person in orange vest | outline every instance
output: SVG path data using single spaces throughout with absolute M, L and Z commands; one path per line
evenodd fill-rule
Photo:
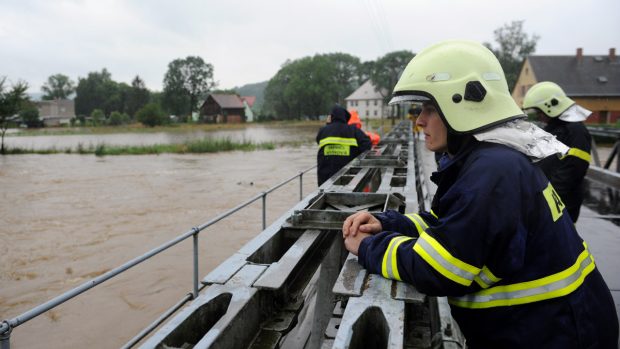
M 354 109 L 350 109 L 349 112 L 351 116 L 348 122 L 348 125 L 353 125 L 359 129 L 363 128 L 362 127 L 362 122 L 359 116 L 357 111 Z M 364 131 L 366 135 L 370 138 L 372 146 L 376 146 L 380 141 L 380 136 L 376 133 L 375 133 L 368 131 Z

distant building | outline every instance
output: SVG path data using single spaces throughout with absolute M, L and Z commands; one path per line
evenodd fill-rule
M 75 117 L 75 108 L 73 100 L 65 99 L 61 99 L 57 100 L 49 100 L 34 102 L 39 112 L 39 117 L 45 126 L 53 126 L 66 125 L 70 124 L 70 120 Z
M 232 94 L 210 94 L 206 99 L 200 108 L 200 117 L 208 123 L 241 123 L 246 121 L 245 110 L 246 107 L 242 99 L 238 95 Z
M 371 80 L 368 80 L 352 93 L 352 94 L 345 98 L 346 106 L 347 109 L 356 109 L 361 118 L 380 118 L 388 116 L 387 109 L 387 105 L 384 104 L 384 99 Z M 383 95 L 387 95 L 386 91 Z
M 539 82 L 546 81 L 551 81 L 560 85 L 567 95 L 578 104 L 592 111 L 592 115 L 587 119 L 586 123 L 615 123 L 620 117 L 620 60 L 616 54 L 615 48 L 610 48 L 608 55 L 583 55 L 583 48 L 578 48 L 575 55 L 540 56 L 536 55 L 528 56 L 524 62 L 519 76 L 512 93 L 513 99 L 521 106 L 525 95 L 530 87 Z
M 252 109 L 256 100 L 256 96 L 243 96 L 239 98 L 241 98 L 243 102 L 245 108 L 244 109 L 246 118 L 246 122 L 253 122 L 254 120 L 254 113 Z

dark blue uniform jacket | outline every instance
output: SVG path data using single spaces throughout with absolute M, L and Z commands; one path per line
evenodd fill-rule
M 357 156 L 371 148 L 370 138 L 362 131 L 356 127 L 351 125 L 347 125 L 347 121 L 343 117 L 332 116 L 332 122 L 322 127 L 317 134 L 316 140 L 319 145 L 319 149 L 317 155 L 317 162 L 318 186 L 322 184 Z
M 586 174 L 590 163 L 591 137 L 585 125 L 581 122 L 567 122 L 557 119 L 552 119 L 545 128 L 546 131 L 556 136 L 558 140 L 567 145 L 570 149 L 568 155 L 562 158 L 555 156 L 548 157 L 540 162 L 539 165 L 550 181 L 564 202 L 569 213 L 575 223 L 578 219 L 580 208 L 583 201 L 584 189 L 584 178 Z
M 447 296 L 454 316 L 465 335 L 469 348 L 616 348 L 618 337 L 618 321 L 612 297 L 594 262 L 585 242 L 579 237 L 562 201 L 540 169 L 532 164 L 523 154 L 502 145 L 471 141 L 455 157 L 446 162 L 430 177 L 438 186 L 430 212 L 404 215 L 392 210 L 376 215 L 382 224 L 383 232 L 363 240 L 359 248 L 359 262 L 371 272 L 410 283 L 423 293 L 435 296 Z

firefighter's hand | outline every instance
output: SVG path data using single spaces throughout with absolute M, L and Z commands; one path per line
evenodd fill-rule
M 346 238 L 350 236 L 355 237 L 359 233 L 363 233 L 372 235 L 378 233 L 382 231 L 382 226 L 379 220 L 371 214 L 367 212 L 357 212 L 346 219 L 343 224 L 343 238 L 347 239 Z
M 344 244 L 346 249 L 353 254 L 357 256 L 358 254 L 358 250 L 362 240 L 366 238 L 371 236 L 371 234 L 363 233 L 364 232 L 359 232 L 355 235 L 350 235 L 344 239 Z

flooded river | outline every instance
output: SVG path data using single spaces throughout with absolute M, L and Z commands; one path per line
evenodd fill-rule
M 97 157 L 93 155 L 26 155 L 0 156 L 0 320 L 14 317 L 33 307 L 112 269 L 179 235 L 315 164 L 316 146 L 310 144 L 299 147 L 286 147 L 268 151 L 234 152 L 199 155 L 164 154 L 158 155 Z M 115 348 L 121 346 L 192 289 L 192 243 L 190 239 L 119 276 L 16 328 L 11 335 L 11 348 Z M 261 200 L 204 231 L 200 234 L 200 277 L 205 275 L 262 230 Z M 293 181 L 267 197 L 267 223 L 275 220 L 299 200 L 299 181 Z M 304 175 L 304 197 L 316 189 L 316 170 Z M 298 139 L 315 137 L 316 128 L 294 135 Z M 67 144 L 64 136 L 55 136 L 58 144 Z M 11 141 L 27 137 L 9 137 Z

